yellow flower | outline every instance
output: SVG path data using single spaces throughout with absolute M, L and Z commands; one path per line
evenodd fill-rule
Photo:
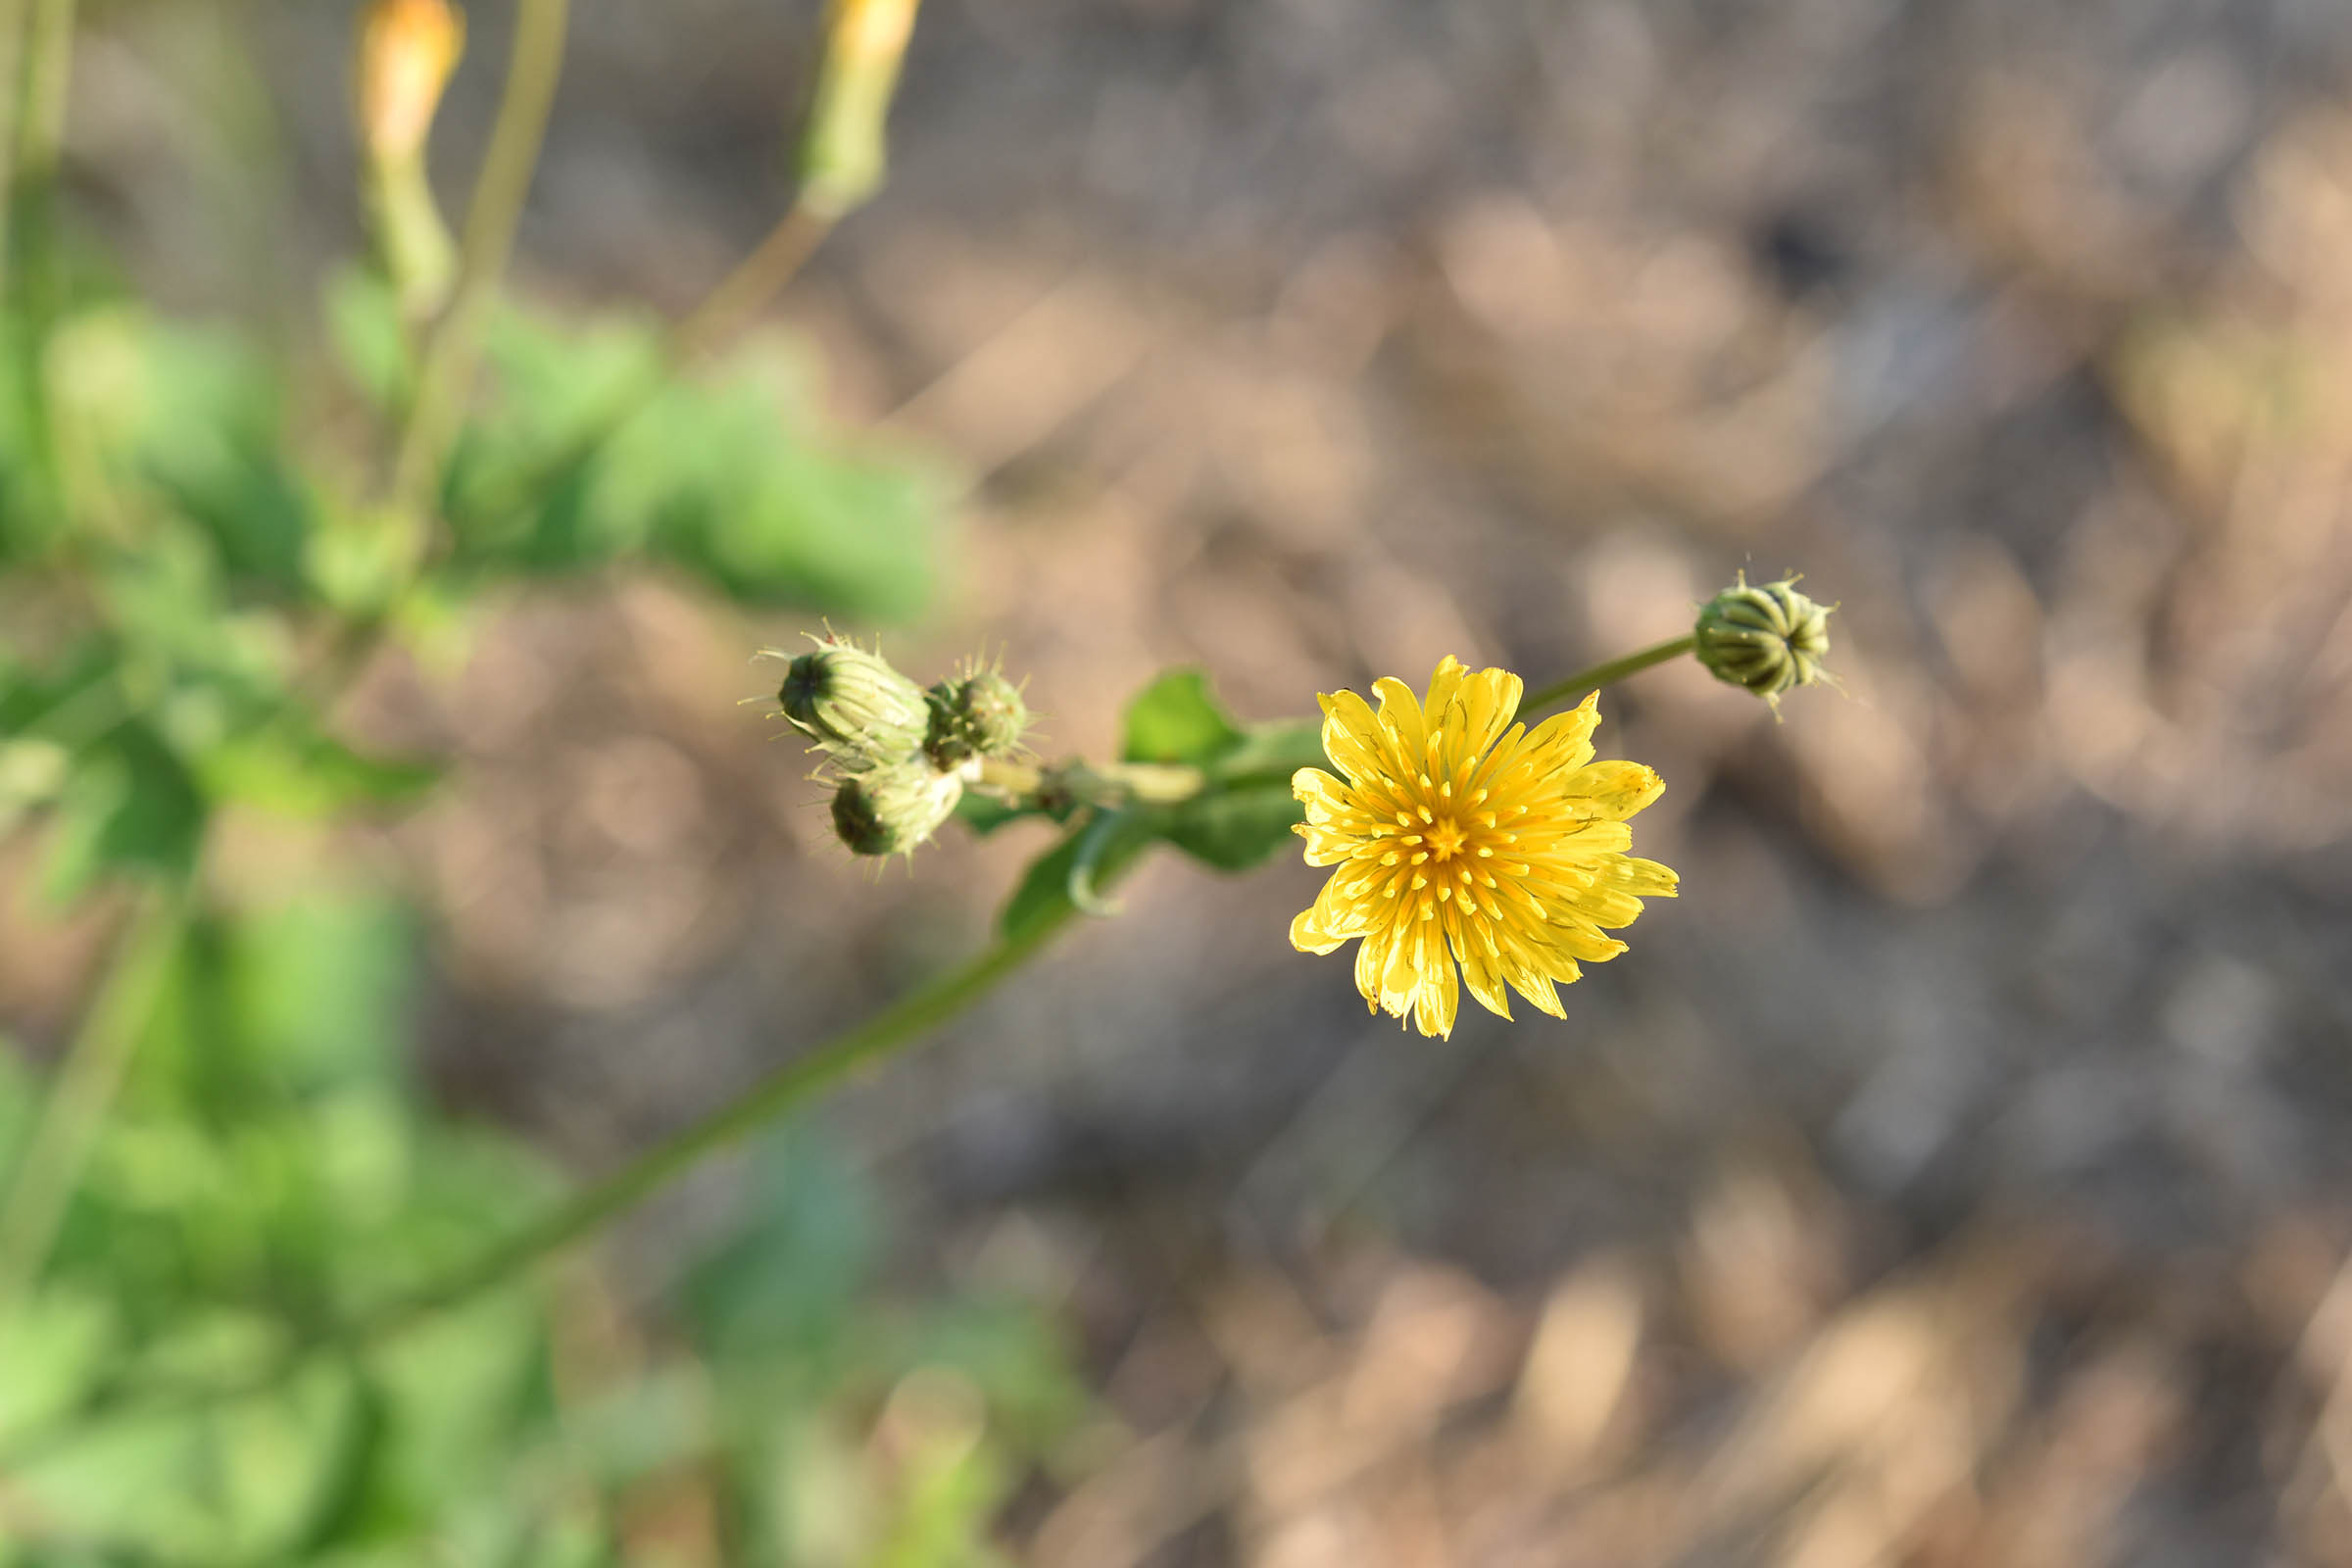
M 1629 761 L 1592 761 L 1597 696 L 1530 729 L 1513 721 L 1523 690 L 1519 677 L 1497 667 L 1471 672 L 1449 656 L 1436 667 L 1425 704 L 1395 678 L 1378 681 L 1379 712 L 1352 691 L 1322 697 L 1324 749 L 1347 781 L 1310 766 L 1294 775 L 1294 792 L 1305 806 L 1306 863 L 1337 867 L 1312 906 L 1294 920 L 1290 936 L 1298 951 L 1327 954 L 1358 938 L 1355 980 L 1368 1004 L 1402 1019 L 1409 1008 L 1423 1035 L 1449 1035 L 1457 1010 L 1456 963 L 1472 996 L 1494 1012 L 1510 1017 L 1505 984 L 1548 1014 L 1565 1017 L 1554 985 L 1579 978 L 1579 961 L 1603 961 L 1626 949 L 1601 929 L 1629 925 L 1642 910 L 1641 897 L 1674 897 L 1678 875 L 1663 864 L 1632 857 L 1627 819 L 1658 797 L 1663 784 L 1651 769 Z

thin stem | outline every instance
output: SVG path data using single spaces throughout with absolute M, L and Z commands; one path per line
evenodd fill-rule
M 206 1409 L 281 1387 L 322 1350 L 352 1353 L 388 1342 L 422 1320 L 483 1295 L 604 1227 L 688 1168 L 806 1104 L 856 1072 L 910 1047 L 1009 977 L 1053 939 L 1076 912 L 1067 906 L 1053 908 L 968 961 L 779 1069 L 747 1093 L 658 1145 L 464 1268 L 352 1321 L 310 1338 L 241 1378 L 166 1390 L 121 1385 L 101 1392 L 78 1411 L 0 1446 L 0 1474 L 67 1446 L 104 1423 L 133 1410 L 152 1415 Z
M 458 276 L 449 308 L 431 335 L 392 474 L 391 493 L 395 505 L 412 513 L 428 510 L 445 461 L 461 427 L 487 317 L 509 261 L 519 218 L 537 163 L 562 68 L 570 0 L 520 0 L 508 74 L 491 139 L 469 207 L 461 245 Z
M 1058 909 L 776 1071 L 740 1097 L 651 1149 L 467 1267 L 360 1320 L 333 1340 L 349 1348 L 369 1346 L 397 1334 L 419 1320 L 466 1301 L 593 1233 L 636 1205 L 684 1170 L 777 1120 L 868 1064 L 895 1054 L 978 1001 L 1034 956 L 1067 922 L 1068 910 Z
M 54 174 L 62 145 L 71 75 L 77 0 L 35 0 L 24 66 L 22 117 L 18 131 L 20 169 L 35 185 L 46 183 Z
M 1585 669 L 1522 699 L 1519 711 L 1526 716 L 1592 690 L 1615 683 L 1641 671 L 1693 651 L 1695 635 L 1687 634 L 1669 641 Z
M 16 197 L 16 168 L 25 42 L 31 0 L 0 0 L 0 300 L 5 300 L 11 242 L 11 223 Z
M 118 943 L 105 976 L 59 1071 L 39 1122 L 17 1166 L 0 1208 L 0 1312 L 6 1311 L 32 1284 L 44 1266 L 67 1205 L 81 1178 L 107 1111 L 116 1097 L 181 935 L 185 905 L 183 890 L 175 885 L 147 891 Z

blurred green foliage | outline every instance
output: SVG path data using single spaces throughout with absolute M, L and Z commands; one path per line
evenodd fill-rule
M 728 1563 L 947 1564 L 987 1561 L 986 1530 L 1007 1488 L 1084 1410 L 1082 1394 L 1039 1317 L 1015 1303 L 963 1299 L 902 1307 L 875 1274 L 886 1243 L 876 1198 L 851 1163 L 808 1134 L 787 1132 L 755 1152 L 736 1215 L 682 1277 L 668 1330 L 612 1351 L 610 1304 L 587 1283 L 483 1298 L 361 1359 L 323 1354 L 305 1375 L 260 1397 L 196 1413 L 147 1414 L 54 1455 L 13 1466 L 0 1493 L 0 1564 L 724 1561 Z M 249 1375 L 302 1337 L 471 1257 L 549 1200 L 555 1178 L 509 1138 L 436 1114 L 415 1087 L 408 1054 L 418 945 L 414 917 L 390 899 L 362 893 L 195 923 L 182 945 L 128 1086 L 84 1178 L 41 1291 L 0 1309 L 0 1445 L 128 1382 L 170 1385 Z M 38 1087 L 12 1053 L 0 1055 L 0 1170 L 11 1165 L 32 1121 Z M 681 1507 L 708 1527 L 707 1549 L 662 1557 L 636 1547 L 674 1527 Z
M 337 820 L 405 808 L 438 784 L 436 758 L 372 756 L 336 730 L 334 700 L 372 648 L 388 640 L 443 669 L 493 594 L 589 572 L 658 570 L 724 602 L 893 619 L 919 612 L 935 583 L 940 486 L 918 462 L 844 439 L 820 416 L 813 362 L 792 342 L 753 338 L 689 378 L 662 373 L 660 334 L 636 319 L 558 320 L 511 304 L 489 325 L 483 384 L 427 516 L 387 506 L 380 479 L 417 377 L 413 338 L 381 281 L 354 272 L 327 288 L 313 354 L 267 349 L 257 328 L 173 320 L 68 267 L 40 233 L 22 236 L 19 274 L 47 278 L 0 316 L 0 837 L 34 841 L 45 900 L 72 908 L 129 879 L 195 887 L 192 916 L 32 1287 L 0 1302 L 0 1564 L 761 1563 L 916 1568 L 980 1563 L 1001 1502 L 1085 1408 L 1045 1321 L 1020 1303 L 954 1298 L 909 1304 L 886 1285 L 882 1206 L 849 1160 L 807 1134 L 786 1134 L 756 1152 L 737 1207 L 671 1291 L 620 1301 L 583 1274 L 492 1292 L 364 1353 L 327 1348 L 252 1398 L 174 1408 L 170 1393 L 259 1377 L 335 1327 L 472 1260 L 546 1209 L 564 1184 L 514 1139 L 438 1109 L 412 1069 L 422 945 L 417 914 L 362 871 L 266 909 L 208 903 L 200 873 L 213 826 L 226 808 Z M 51 1086 L 16 1042 L 0 1038 L 0 1199 L 20 1177 Z M 130 1394 L 139 1410 L 56 1448 L 38 1438 Z

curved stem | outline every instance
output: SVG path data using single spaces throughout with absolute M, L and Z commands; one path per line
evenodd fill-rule
M 0 300 L 5 300 L 12 240 L 12 222 L 17 196 L 17 148 L 23 93 L 24 58 L 31 0 L 0 0 Z
M 390 1338 L 420 1319 L 465 1301 L 602 1228 L 702 1159 L 743 1140 L 864 1067 L 901 1051 L 966 1008 L 1018 969 L 1066 923 L 1068 912 L 1057 910 L 777 1070 L 743 1095 L 654 1147 L 459 1272 L 369 1314 L 330 1339 L 347 1347 L 364 1347 Z
M 38 1123 L 10 1179 L 0 1210 L 0 1314 L 10 1309 L 39 1275 L 152 1008 L 181 933 L 185 905 L 183 889 L 175 885 L 148 890 L 117 944 L 106 973 L 60 1068 Z
M 21 123 L 18 132 L 18 154 L 21 172 L 38 186 L 53 178 L 63 139 L 74 39 L 76 0 L 35 0 L 24 63 Z
M 146 1415 L 192 1412 L 264 1393 L 288 1382 L 321 1351 L 355 1352 L 382 1344 L 429 1317 L 483 1295 L 599 1230 L 695 1164 L 806 1104 L 858 1070 L 903 1051 L 985 996 L 1043 949 L 1077 912 L 1067 905 L 1048 911 L 956 968 L 777 1070 L 746 1093 L 646 1152 L 462 1269 L 299 1344 L 241 1378 L 166 1390 L 123 1385 L 99 1392 L 82 1409 L 0 1446 L 0 1474 L 61 1448 L 106 1422 L 133 1411 Z
M 392 474 L 391 495 L 396 506 L 409 511 L 426 511 L 462 422 L 484 325 L 512 252 L 514 234 L 537 162 L 561 71 L 569 13 L 569 0 L 520 0 L 509 70 L 498 115 L 466 218 L 452 302 L 430 338 Z
M 1695 635 L 1687 634 L 1573 674 L 1522 699 L 1519 713 L 1524 716 L 1598 688 L 1615 683 L 1641 671 L 1690 652 L 1695 648 Z

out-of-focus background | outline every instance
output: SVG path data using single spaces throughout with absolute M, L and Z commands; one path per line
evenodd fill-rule
M 746 658 L 831 613 L 925 680 L 983 648 L 1028 678 L 1046 755 L 1111 753 L 1122 702 L 1166 665 L 1200 664 L 1245 718 L 1309 713 L 1313 694 L 1463 657 L 1544 678 L 1674 633 L 1740 567 L 1835 600 L 1837 692 L 1763 706 L 1679 662 L 1604 696 L 1603 747 L 1667 778 L 1636 839 L 1685 879 L 1547 1018 L 1465 1012 L 1449 1043 L 1365 1016 L 1344 961 L 1294 954 L 1285 930 L 1319 879 L 1292 858 L 1234 879 L 1163 857 L 1004 994 L 753 1152 L 700 1171 L 585 1260 L 261 1407 L 132 1426 L 0 1476 L 6 1560 L 1152 1565 L 2223 1565 L 2352 1560 L 2352 12 L 2322 0 L 1786 0 L 929 2 L 906 60 L 887 189 L 835 234 L 744 350 L 656 416 L 646 468 L 699 441 L 700 479 L 620 484 L 534 563 L 378 646 L 331 708 L 351 767 L 437 769 L 403 801 L 296 815 L 209 772 L 202 903 L 45 1269 L 0 1327 L 0 1428 L 71 1404 L 131 1348 L 191 1367 L 495 1234 L 973 948 L 1044 832 L 960 833 L 877 877 L 831 843 L 806 758 L 748 698 L 773 682 Z M 368 341 L 346 92 L 356 6 L 119 0 L 82 14 L 56 204 L 74 275 L 108 279 L 43 373 L 90 406 L 242 396 L 221 333 L 281 368 L 283 418 L 335 449 L 360 406 L 331 368 Z M 775 219 L 821 26 L 814 5 L 631 0 L 580 6 L 494 371 L 558 400 L 579 355 L 690 306 Z M 18 1148 L 134 902 L 104 876 L 154 759 L 128 753 L 97 805 L 39 794 L 58 734 L 12 754 L 28 808 L 0 854 L 1 1149 Z M 510 8 L 481 3 L 433 145 L 435 180 L 458 211 L 496 106 Z M 0 596 L 0 683 L 67 696 L 68 594 L 53 569 Z M 277 537 L 232 485 L 220 594 L 184 636 L 244 635 L 238 572 Z M 215 370 L 158 391 L 106 335 L 134 319 Z M 208 440 L 144 474 L 234 468 L 231 439 Z

